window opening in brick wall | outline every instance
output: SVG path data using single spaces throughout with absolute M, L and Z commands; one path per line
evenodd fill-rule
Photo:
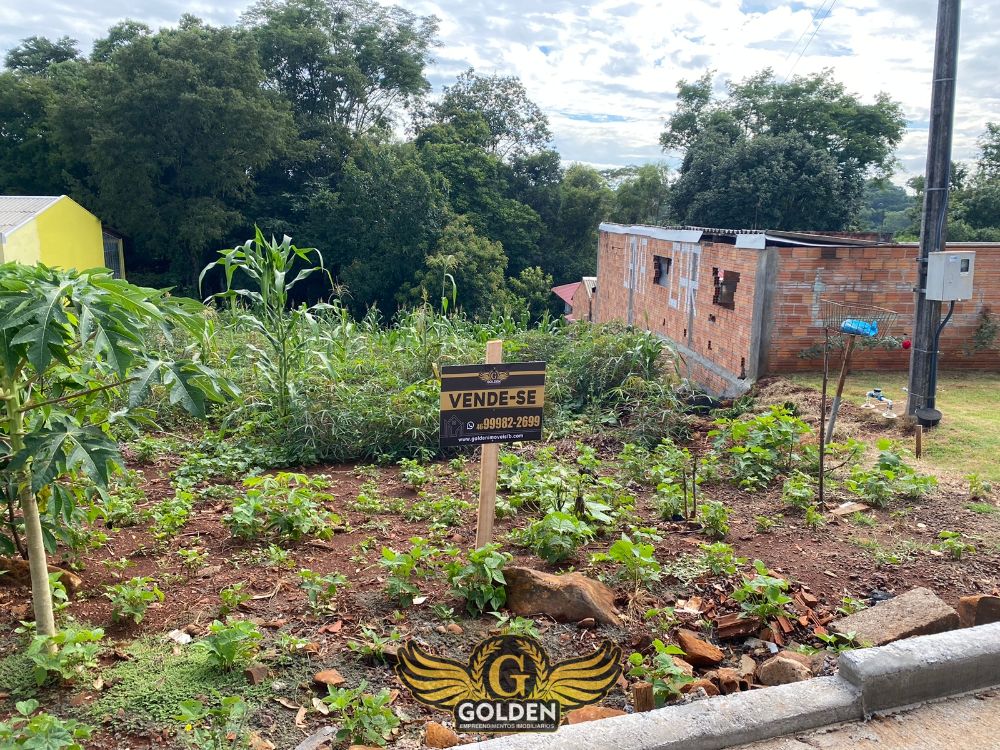
M 746 373 L 746 361 L 744 357 L 741 357 L 740 364 L 740 374 L 738 379 L 745 380 L 747 376 Z
M 715 323 L 717 320 L 716 316 L 713 314 L 709 314 L 708 318 L 709 322 Z
M 821 259 L 828 260 L 835 260 L 838 258 L 837 249 L 835 248 L 821 248 Z
M 672 263 L 672 258 L 654 255 L 653 258 L 653 283 L 662 287 L 669 287 L 669 274 Z
M 735 308 L 734 296 L 740 279 L 740 274 L 736 272 L 721 270 L 713 267 L 714 288 L 713 303 L 721 307 L 731 310 Z

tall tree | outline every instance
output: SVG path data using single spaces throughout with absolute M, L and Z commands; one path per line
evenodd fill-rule
M 52 138 L 46 110 L 53 100 L 53 92 L 51 80 L 47 77 L 0 72 L 0 194 L 23 194 L 32 195 L 61 194 L 64 190 L 60 167 L 61 162 L 59 152 Z
M 615 170 L 613 175 L 618 183 L 614 193 L 613 205 L 610 216 L 614 221 L 623 223 L 652 224 L 664 223 L 667 219 L 668 205 L 668 170 L 665 164 L 647 164 L 640 166 Z
M 77 46 L 77 40 L 64 36 L 54 42 L 44 37 L 33 36 L 25 39 L 18 45 L 11 49 L 5 56 L 5 65 L 7 69 L 24 74 L 39 75 L 45 74 L 53 64 L 79 59 L 80 52 Z
M 547 118 L 540 108 L 529 98 L 522 82 L 516 76 L 480 75 L 470 68 L 459 76 L 455 84 L 445 87 L 441 100 L 432 106 L 423 119 L 433 122 L 444 123 L 460 122 L 470 113 L 478 113 L 486 123 L 488 130 L 485 146 L 488 152 L 505 160 L 520 158 L 547 149 L 552 138 Z
M 891 171 L 893 150 L 905 131 L 901 107 L 883 93 L 871 104 L 865 104 L 834 80 L 830 71 L 779 82 L 769 68 L 739 83 L 729 82 L 726 97 L 715 97 L 710 74 L 693 83 L 681 82 L 677 112 L 669 118 L 660 140 L 664 149 L 680 150 L 684 156 L 678 180 L 674 183 L 671 200 L 673 215 L 682 223 L 716 226 L 833 230 L 846 228 L 859 208 L 866 178 L 886 176 Z
M 247 36 L 229 28 L 214 28 L 186 15 L 178 28 L 162 30 L 153 35 L 137 35 L 127 44 L 117 46 L 106 62 L 87 64 L 83 75 L 64 88 L 54 109 L 55 127 L 61 149 L 74 155 L 82 165 L 74 190 L 102 219 L 134 239 L 135 250 L 147 263 L 159 258 L 169 263 L 176 280 L 191 290 L 205 254 L 227 243 L 230 234 L 253 222 L 242 210 L 253 193 L 256 173 L 280 154 L 291 134 L 287 108 L 262 88 L 263 73 L 257 61 L 255 46 Z

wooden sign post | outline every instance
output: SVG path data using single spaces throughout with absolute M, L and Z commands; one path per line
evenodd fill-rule
M 545 362 L 502 363 L 502 341 L 494 340 L 487 343 L 485 365 L 449 365 L 441 367 L 440 447 L 480 447 L 480 493 L 476 540 L 476 548 L 491 543 L 496 499 L 499 444 L 541 439 L 544 402 Z
M 492 542 L 493 527 L 495 512 L 498 466 L 499 443 L 489 443 L 481 445 L 480 468 L 480 484 L 476 539 L 476 548 L 478 549 Z M 502 364 L 502 340 L 492 340 L 487 342 L 485 364 Z

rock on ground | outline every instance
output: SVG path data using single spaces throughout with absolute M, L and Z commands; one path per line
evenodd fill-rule
M 919 587 L 864 610 L 832 622 L 829 627 L 832 631 L 845 635 L 852 632 L 860 643 L 880 646 L 905 638 L 948 631 L 959 627 L 959 617 L 955 610 L 927 588 Z
M 608 707 L 592 705 L 569 711 L 567 715 L 567 724 L 575 724 L 625 715 L 625 712 L 619 709 Z
M 696 667 L 711 667 L 717 665 L 723 661 L 724 653 L 717 647 L 701 638 L 691 630 L 679 629 L 676 636 L 678 644 L 685 652 L 685 660 Z
M 503 570 L 507 585 L 507 607 L 516 614 L 523 616 L 544 614 L 563 622 L 578 622 L 587 618 L 593 618 L 601 624 L 621 625 L 621 621 L 614 604 L 614 594 L 606 585 L 577 573 L 570 573 L 558 576 L 522 567 L 513 567 Z
M 760 684 L 768 686 L 774 686 L 792 683 L 809 679 L 813 675 L 807 667 L 798 661 L 781 655 L 777 655 L 762 663 L 757 670 L 757 678 Z
M 982 595 L 967 596 L 960 599 L 958 607 L 958 613 L 962 627 L 969 627 L 997 622 L 1000 622 L 1000 596 Z
M 434 748 L 450 748 L 460 744 L 459 736 L 453 731 L 437 722 L 427 722 L 425 733 L 424 743 L 427 747 Z

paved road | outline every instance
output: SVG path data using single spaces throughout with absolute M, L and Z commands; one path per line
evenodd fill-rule
M 922 706 L 911 711 L 873 719 L 865 723 L 852 724 L 826 730 L 818 730 L 798 737 L 764 741 L 746 746 L 741 750 L 1000 750 L 1000 689 L 978 695 L 954 699 Z

